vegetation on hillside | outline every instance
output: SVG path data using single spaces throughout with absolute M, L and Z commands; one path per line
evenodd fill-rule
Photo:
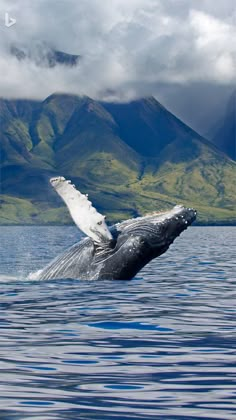
M 0 224 L 47 224 L 70 223 L 70 218 L 63 204 L 49 185 L 49 177 L 56 175 L 62 175 L 71 179 L 82 192 L 88 193 L 95 206 L 107 216 L 110 222 L 169 208 L 178 203 L 197 208 L 199 212 L 198 222 L 203 223 L 221 223 L 234 224 L 236 220 L 236 201 L 235 196 L 236 174 L 236 163 L 170 113 L 152 97 L 127 104 L 102 104 L 91 99 L 67 95 L 52 95 L 42 103 L 31 101 L 0 101 L 0 119 L 1 123 L 0 144 L 1 163 L 0 206 Z

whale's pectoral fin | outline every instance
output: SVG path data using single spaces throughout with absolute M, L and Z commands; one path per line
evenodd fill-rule
M 105 221 L 105 217 L 98 212 L 92 205 L 92 203 L 88 200 L 88 196 L 80 193 L 71 182 L 63 177 L 58 177 L 50 179 L 50 183 L 66 204 L 69 211 L 73 220 L 80 230 L 90 237 L 94 242 L 98 243 L 102 243 L 110 241 L 113 239 L 109 229 Z

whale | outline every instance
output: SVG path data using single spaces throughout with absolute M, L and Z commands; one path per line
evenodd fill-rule
M 45 280 L 58 279 L 99 280 L 130 280 L 135 277 L 140 270 L 152 260 L 166 252 L 177 237 L 195 221 L 197 213 L 195 209 L 177 205 L 170 210 L 154 213 L 120 222 L 108 227 L 104 216 L 97 211 L 89 200 L 87 195 L 81 194 L 71 182 L 63 177 L 57 177 L 50 180 L 52 186 L 64 201 L 76 225 L 86 236 L 53 260 L 46 267 L 31 275 L 31 279 Z

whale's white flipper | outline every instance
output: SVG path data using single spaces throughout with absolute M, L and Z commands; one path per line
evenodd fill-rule
M 71 182 L 63 177 L 59 177 L 50 179 L 51 184 L 53 187 L 63 200 L 67 206 L 73 220 L 80 230 L 90 237 L 97 243 L 106 242 L 112 240 L 112 236 L 107 226 L 105 221 L 105 217 L 99 213 L 97 211 L 92 205 L 87 196 L 80 193 Z

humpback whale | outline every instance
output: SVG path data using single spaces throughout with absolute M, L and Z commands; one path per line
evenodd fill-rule
M 88 196 L 80 193 L 71 182 L 62 177 L 57 177 L 50 180 L 52 186 L 64 201 L 75 223 L 82 232 L 87 236 L 64 252 L 45 267 L 29 278 L 44 280 L 53 279 L 70 279 L 93 280 L 101 279 L 112 280 L 131 280 L 148 262 L 166 252 L 175 239 L 196 219 L 196 210 L 179 205 L 168 211 L 135 218 L 118 223 L 109 228 L 106 223 L 105 217 L 96 210 L 88 199 Z

